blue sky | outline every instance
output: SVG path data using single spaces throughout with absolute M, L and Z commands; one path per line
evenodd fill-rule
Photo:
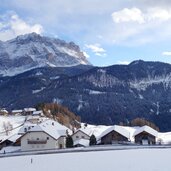
M 140 59 L 148 61 L 161 61 L 171 63 L 171 0 L 88 0 L 38 0 L 0 0 L 0 40 L 4 41 L 15 37 L 18 35 L 33 32 L 48 36 L 55 37 L 69 41 L 73 41 L 80 46 L 81 49 L 85 54 L 93 65 L 102 66 L 117 64 L 127 64 L 132 61 Z

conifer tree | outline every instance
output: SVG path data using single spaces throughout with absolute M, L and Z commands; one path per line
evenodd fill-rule
M 66 139 L 66 147 L 68 148 L 72 148 L 73 146 L 73 140 L 71 136 L 69 134 Z
M 96 137 L 92 134 L 90 137 L 90 141 L 89 145 L 91 146 L 92 145 L 96 145 L 97 143 Z

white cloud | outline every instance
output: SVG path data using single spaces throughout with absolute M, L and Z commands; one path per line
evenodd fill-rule
M 170 39 L 171 35 L 170 29 L 171 27 L 171 7 L 166 8 L 160 7 L 151 7 L 142 9 L 137 7 L 133 7 L 135 8 L 123 8 L 122 10 L 116 11 L 112 13 L 113 25 L 113 33 L 112 31 L 108 31 L 109 34 L 108 37 L 113 39 L 113 43 L 115 44 L 119 44 L 131 46 L 136 46 L 153 42 L 156 42 Z
M 85 44 L 86 48 L 90 49 L 95 53 L 104 53 L 105 51 L 101 46 L 100 44 L 88 44 L 90 45 L 86 44 L 86 46 Z
M 171 56 L 171 51 L 166 51 L 162 53 L 162 55 L 167 56 Z
M 147 13 L 146 15 L 145 13 L 147 20 L 147 21 L 151 21 L 155 20 L 162 21 L 166 21 L 170 19 L 171 19 L 171 9 L 167 10 L 168 9 L 164 9 L 157 7 L 155 8 L 150 8 Z
M 119 11 L 113 12 L 112 15 L 113 21 L 116 23 L 132 22 L 136 22 L 140 24 L 146 23 L 154 21 L 166 21 L 170 19 L 171 19 L 171 9 L 165 9 L 157 7 L 147 9 L 147 10 L 143 12 L 141 9 L 137 8 L 133 7 L 135 8 L 125 8 Z
M 106 50 L 102 48 L 100 44 L 87 44 L 84 46 L 88 49 L 89 49 L 97 56 L 105 57 L 106 55 L 105 51 L 106 53 Z
M 127 65 L 131 62 L 127 61 L 118 61 L 117 64 L 126 65 Z
M 96 56 L 105 57 L 108 55 L 105 53 L 95 53 Z
M 43 27 L 39 24 L 30 24 L 20 18 L 19 17 L 17 14 L 7 14 L 2 17 L 1 16 L 0 27 L 0 39 L 4 41 L 7 40 L 11 39 L 19 35 L 30 33 L 34 32 L 40 34 L 43 32 Z
M 114 22 L 118 23 L 125 22 L 137 22 L 141 24 L 142 23 L 144 23 L 144 18 L 142 13 L 140 9 L 136 8 L 130 8 L 132 9 L 124 8 L 123 10 L 112 13 L 112 17 Z

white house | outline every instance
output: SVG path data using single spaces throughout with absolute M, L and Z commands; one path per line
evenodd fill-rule
M 89 146 L 90 135 L 91 136 L 92 135 L 92 131 L 88 129 L 78 129 L 73 135 L 72 133 L 72 137 L 74 144 L 74 146 L 85 146 L 83 147 L 88 146 Z
M 38 125 L 31 127 L 30 128 L 22 137 L 21 140 L 21 150 L 24 151 L 38 150 L 53 149 L 65 148 L 66 140 L 66 133 L 70 131 L 68 128 L 52 120 L 48 120 L 43 122 Z
M 89 140 L 90 139 L 90 135 L 87 135 L 89 134 L 85 131 L 81 129 L 78 129 L 72 136 L 73 141 L 75 141 L 81 139 L 85 139 Z

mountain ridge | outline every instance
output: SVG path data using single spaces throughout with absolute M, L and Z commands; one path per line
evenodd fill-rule
M 4 77 L 0 79 L 0 106 L 5 107 L 9 109 L 13 109 L 33 106 L 44 101 L 45 103 L 54 102 L 66 106 L 73 112 L 81 116 L 83 122 L 86 122 L 94 124 L 119 124 L 120 122 L 128 124 L 132 119 L 138 118 L 144 118 L 155 123 L 159 127 L 161 131 L 169 131 L 171 127 L 171 65 L 160 62 L 148 62 L 143 61 L 139 62 L 134 62 L 134 65 L 115 65 L 107 67 L 79 66 L 74 67 L 54 68 L 37 68 L 21 74 L 11 77 Z

